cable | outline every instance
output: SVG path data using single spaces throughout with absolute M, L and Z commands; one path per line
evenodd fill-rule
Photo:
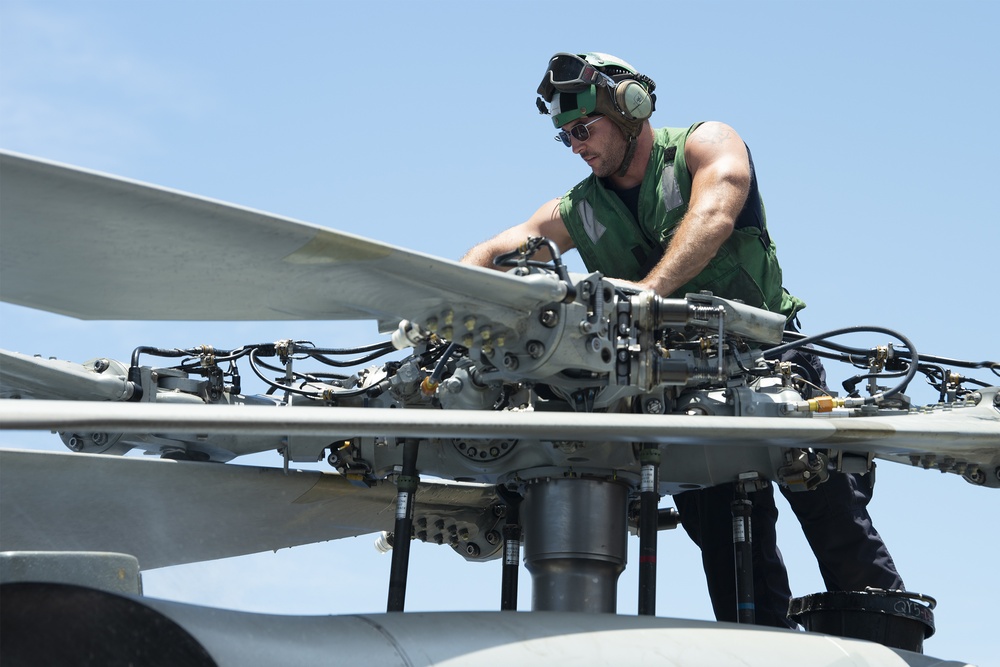
M 856 326 L 837 329 L 824 333 L 811 336 L 806 336 L 794 341 L 768 349 L 764 353 L 764 358 L 779 358 L 784 352 L 803 347 L 810 343 L 829 346 L 825 341 L 826 338 L 851 333 L 867 332 L 882 333 L 893 336 L 902 342 L 909 351 L 908 356 L 911 362 L 908 366 L 903 381 L 888 390 L 875 394 L 864 399 L 864 403 L 868 405 L 881 402 L 890 397 L 902 392 L 915 376 L 919 365 L 919 356 L 911 341 L 905 336 L 893 330 L 876 326 Z M 787 336 L 790 332 L 785 332 Z

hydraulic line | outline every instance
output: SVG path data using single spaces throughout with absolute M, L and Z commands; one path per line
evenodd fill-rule
M 260 370 L 259 366 L 263 366 L 277 371 L 277 369 L 262 362 L 258 358 L 258 350 L 253 350 L 249 355 L 249 359 L 251 368 L 257 377 L 272 389 L 291 393 L 317 399 L 322 398 L 322 393 L 315 391 L 307 391 L 293 387 L 288 385 L 275 382 L 269 378 Z
M 530 237 L 516 249 L 496 256 L 493 261 L 494 266 L 507 267 L 523 266 L 555 272 L 559 279 L 565 284 L 567 291 L 563 301 L 567 303 L 572 302 L 576 296 L 576 289 L 569 275 L 568 270 L 561 260 L 561 255 L 555 243 L 546 237 Z M 529 260 L 539 249 L 544 244 L 552 257 L 551 263 Z
M 403 444 L 402 470 L 396 481 L 397 495 L 393 546 L 387 604 L 387 612 L 403 612 L 404 608 L 410 546 L 413 524 L 413 506 L 414 498 L 419 482 L 416 465 L 417 457 L 417 440 L 406 440 Z
M 1000 362 L 987 360 L 976 362 L 949 358 L 932 355 L 920 354 L 920 361 L 953 367 L 976 368 L 986 368 L 1000 375 Z M 818 339 L 815 344 L 843 353 L 849 356 L 854 355 L 865 357 L 868 353 L 866 349 L 853 347 Z M 807 336 L 798 332 L 785 330 L 784 337 L 794 339 L 787 342 L 799 342 Z M 828 358 L 844 361 L 844 355 L 835 355 L 828 353 L 822 353 Z M 910 358 L 908 351 L 896 350 L 897 355 L 902 358 Z M 836 335 L 836 331 L 819 335 L 822 336 Z M 810 349 L 810 353 L 821 354 L 820 350 Z M 898 336 L 894 331 L 891 335 Z
M 505 524 L 503 528 L 503 536 L 504 544 L 501 589 L 501 611 L 517 611 L 518 583 L 518 577 L 520 561 L 520 542 L 522 535 L 522 527 L 520 523 L 520 513 L 519 508 L 522 497 L 509 491 L 501 485 L 497 487 L 497 493 L 506 504 Z
M 736 585 L 737 591 L 737 619 L 740 624 L 755 624 L 755 611 L 753 577 L 751 522 L 752 504 L 742 484 L 736 483 L 736 497 L 731 504 Z
M 448 344 L 438 359 L 432 373 L 423 380 L 421 387 L 425 394 L 430 395 L 434 393 L 444 375 L 449 359 L 459 348 L 454 342 Z
M 658 445 L 651 443 L 644 443 L 640 451 L 641 473 L 640 492 L 639 539 L 639 568 L 638 615 L 655 616 L 656 596 L 657 546 L 659 515 L 658 506 L 660 497 L 658 491 L 658 472 L 661 456 Z
M 863 332 L 883 333 L 895 337 L 902 342 L 908 349 L 908 357 L 911 361 L 903 381 L 890 389 L 863 399 L 863 403 L 867 405 L 883 402 L 883 400 L 903 391 L 917 373 L 919 364 L 919 356 L 911 341 L 904 335 L 887 328 L 875 326 L 856 326 L 837 329 L 825 333 L 803 337 L 791 342 L 776 346 L 765 351 L 764 358 L 769 359 L 780 358 L 783 353 L 787 351 L 800 348 L 814 342 L 823 341 L 827 338 L 843 334 Z
M 297 350 L 324 364 L 335 367 L 348 367 L 366 363 L 390 353 L 395 352 L 395 348 L 390 340 L 376 344 L 357 348 L 342 350 L 331 348 L 323 349 L 317 347 Z M 337 360 L 331 359 L 326 355 L 335 354 L 352 354 L 370 352 L 363 356 L 345 360 Z

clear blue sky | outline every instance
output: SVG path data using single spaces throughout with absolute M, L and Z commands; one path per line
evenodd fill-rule
M 920 352 L 974 360 L 999 358 L 997 283 L 998 83 L 1000 10 L 994 2 L 561 2 L 316 2 L 0 0 L 0 146 L 316 223 L 448 258 L 525 217 L 587 175 L 586 165 L 552 139 L 553 126 L 534 109 L 534 92 L 550 54 L 559 51 L 602 51 L 621 56 L 658 82 L 654 127 L 722 119 L 750 144 L 789 289 L 809 303 L 802 322 L 808 334 L 861 323 L 892 327 L 911 338 Z M 872 513 L 910 589 L 938 597 L 937 634 L 924 645 L 929 654 L 996 665 L 995 621 L 998 494 L 951 476 L 883 463 Z M 145 574 L 149 595 L 258 611 L 317 614 L 384 610 L 389 558 L 377 555 L 368 537 Z M 135 345 L 232 347 L 262 340 L 303 337 L 331 347 L 374 341 L 375 324 L 301 323 L 168 323 L 82 322 L 1 305 L 0 348 L 79 361 L 103 355 L 126 361 Z M 467 565 L 449 549 L 418 544 L 411 563 L 407 609 L 495 609 L 499 599 L 499 563 Z M 680 532 L 661 535 L 658 612 L 661 616 L 712 618 L 696 550 Z M 823 590 L 816 564 L 787 510 L 780 522 L 780 538 L 796 596 Z M 2 445 L 62 448 L 55 436 L 3 433 Z M 620 579 L 620 611 L 635 614 L 636 567 Z M 909 393 L 920 403 L 934 398 L 919 385 Z M 522 608 L 529 608 L 526 572 L 522 574 Z M 849 371 L 830 368 L 838 384 Z

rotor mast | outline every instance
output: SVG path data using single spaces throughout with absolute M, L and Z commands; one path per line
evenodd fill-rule
M 617 581 L 625 566 L 627 558 L 627 512 L 629 489 L 625 483 L 586 478 L 546 478 L 528 483 L 520 510 L 524 528 L 524 563 L 532 578 L 532 611 L 569 611 L 599 613 L 615 613 L 617 608 Z

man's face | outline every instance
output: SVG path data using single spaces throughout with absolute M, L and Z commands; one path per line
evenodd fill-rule
M 596 123 L 594 117 L 586 117 L 570 122 L 561 128 L 570 135 L 571 147 L 574 153 L 579 154 L 591 168 L 594 174 L 600 178 L 608 177 L 615 173 L 624 160 L 626 149 L 626 144 L 624 136 L 620 129 L 612 122 L 605 118 Z M 582 141 L 573 136 L 572 130 L 576 125 L 589 125 L 586 129 L 589 134 L 587 139 Z

